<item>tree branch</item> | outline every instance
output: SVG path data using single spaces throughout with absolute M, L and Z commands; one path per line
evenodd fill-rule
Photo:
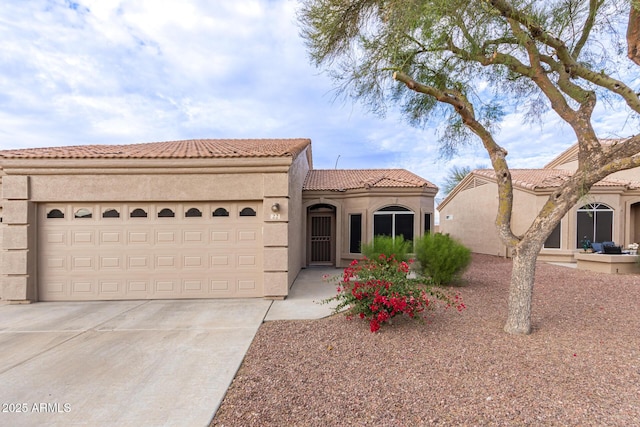
M 540 26 L 530 21 L 527 16 L 514 9 L 509 3 L 504 0 L 484 0 L 491 4 L 496 10 L 509 19 L 519 23 L 526 27 L 531 37 L 536 40 L 554 49 L 559 60 L 566 68 L 566 70 L 572 78 L 576 77 L 580 77 L 592 83 L 607 89 L 617 94 L 622 97 L 630 108 L 640 114 L 640 98 L 636 92 L 624 83 L 609 76 L 601 73 L 597 73 L 578 63 L 563 41 L 551 35 Z M 634 35 L 631 40 L 635 40 L 636 54 L 640 56 L 640 52 L 637 47 L 640 47 L 640 12 L 633 6 L 630 15 L 629 28 L 636 28 Z M 635 20 L 632 21 L 631 17 L 633 13 Z M 627 37 L 629 41 L 629 32 Z
M 506 160 L 507 151 L 496 143 L 491 134 L 475 117 L 473 106 L 458 92 L 442 90 L 437 88 L 419 83 L 404 73 L 397 71 L 393 75 L 394 79 L 405 84 L 410 90 L 430 96 L 441 102 L 452 106 L 457 114 L 462 118 L 463 123 L 479 136 L 490 157 L 497 179 L 499 195 L 499 206 L 496 218 L 496 225 L 503 242 L 509 247 L 514 247 L 521 239 L 511 231 L 511 217 L 513 205 L 513 188 L 511 176 Z
M 574 47 L 571 53 L 573 58 L 577 60 L 580 54 L 582 49 L 586 43 L 591 33 L 591 31 L 595 22 L 595 18 L 598 10 L 603 4 L 604 0 L 590 0 L 589 9 L 589 13 L 583 27 L 582 33 L 580 38 Z

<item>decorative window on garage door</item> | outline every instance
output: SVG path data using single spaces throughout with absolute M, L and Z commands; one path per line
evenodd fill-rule
M 144 209 L 138 208 L 137 208 L 132 211 L 131 210 L 130 217 L 133 218 L 147 218 L 147 213 Z
M 77 219 L 88 219 L 92 218 L 92 212 L 88 209 L 84 208 L 80 208 L 82 209 L 78 209 L 73 216 Z
M 256 211 L 250 207 L 245 207 L 240 211 L 239 216 L 243 217 L 244 216 L 256 216 Z
M 212 216 L 217 217 L 227 217 L 229 216 L 229 212 L 224 208 L 221 207 L 216 209 L 213 211 Z
M 173 218 L 176 216 L 175 215 L 174 211 L 168 208 L 164 208 L 158 212 L 158 217 L 161 218 Z
M 102 215 L 103 218 L 120 218 L 120 214 L 118 210 L 116 209 L 108 209 L 104 211 Z
M 189 209 L 185 212 L 185 217 L 189 218 L 196 217 L 202 217 L 202 211 L 194 207 Z
M 57 219 L 64 218 L 64 213 L 59 209 L 51 209 L 47 214 L 47 218 L 50 219 Z

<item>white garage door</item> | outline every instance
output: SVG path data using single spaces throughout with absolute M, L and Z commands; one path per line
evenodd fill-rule
M 39 266 L 38 270 L 39 300 L 46 301 L 140 299 L 258 297 L 263 295 L 262 223 L 261 202 L 209 203 L 139 204 L 130 203 L 78 204 L 42 204 L 39 209 Z

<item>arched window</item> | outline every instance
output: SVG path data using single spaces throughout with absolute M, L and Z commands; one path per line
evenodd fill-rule
M 132 211 L 131 210 L 130 217 L 133 218 L 145 218 L 147 217 L 147 213 L 144 209 L 138 208 L 137 208 Z
M 185 214 L 185 217 L 202 217 L 202 212 L 198 209 L 194 207 L 187 210 Z
M 80 208 L 82 209 L 79 209 L 75 212 L 74 217 L 78 219 L 85 219 L 92 218 L 92 212 L 88 209 L 84 208 Z
M 588 240 L 592 242 L 607 242 L 612 241 L 613 231 L 613 209 L 605 204 L 597 203 L 592 203 L 583 206 L 577 210 L 577 225 L 576 248 L 582 248 L 582 240 Z
M 239 216 L 256 216 L 256 211 L 249 207 L 245 207 L 240 211 Z
M 229 212 L 224 208 L 220 207 L 215 210 L 212 215 L 214 217 L 227 217 L 229 216 Z
M 104 211 L 102 215 L 102 218 L 119 218 L 120 216 L 120 214 L 118 210 L 114 209 L 108 209 Z
M 47 218 L 64 218 L 64 214 L 61 210 L 57 209 L 51 209 L 47 214 Z
M 374 236 L 379 235 L 389 236 L 394 238 L 401 235 L 407 240 L 413 241 L 414 237 L 414 216 L 413 212 L 406 208 L 399 206 L 388 206 L 374 212 Z
M 158 217 L 161 218 L 171 218 L 175 217 L 175 215 L 174 211 L 168 208 L 164 208 L 158 212 Z

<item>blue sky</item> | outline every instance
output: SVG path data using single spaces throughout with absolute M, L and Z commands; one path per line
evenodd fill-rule
M 24 0 L 0 2 L 0 149 L 91 144 L 121 144 L 198 138 L 312 138 L 314 168 L 350 168 L 406 168 L 441 186 L 451 166 L 489 165 L 487 157 L 477 140 L 450 161 L 439 158 L 436 131 L 431 128 L 420 129 L 409 127 L 393 109 L 382 119 L 366 112 L 359 104 L 335 98 L 330 79 L 311 66 L 296 21 L 296 0 L 75 0 Z M 540 167 L 576 141 L 571 130 L 550 113 L 545 117 L 545 127 L 524 125 L 518 112 L 507 115 L 497 139 L 509 152 L 508 161 L 512 168 Z M 632 132 L 624 126 L 627 115 L 605 113 L 603 105 L 596 118 L 601 137 L 623 136 Z

